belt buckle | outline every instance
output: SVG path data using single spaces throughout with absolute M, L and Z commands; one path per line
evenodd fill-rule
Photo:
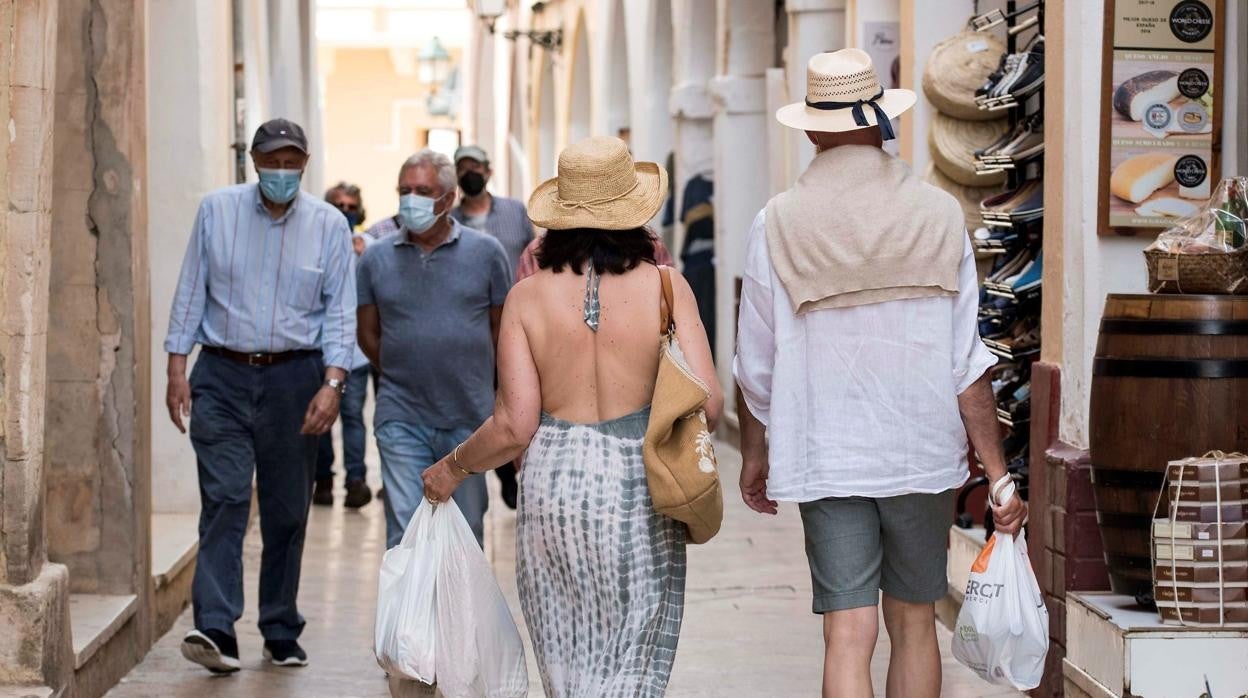
M 252 366 L 264 366 L 268 365 L 262 361 L 267 355 L 260 353 L 247 354 L 247 365 Z

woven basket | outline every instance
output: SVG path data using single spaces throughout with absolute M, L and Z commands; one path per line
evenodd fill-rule
M 998 191 L 990 188 L 970 187 L 956 182 L 944 175 L 942 171 L 936 167 L 934 163 L 929 163 L 923 177 L 924 181 L 950 194 L 957 200 L 963 211 L 968 227 L 976 227 L 971 223 L 980 221 L 980 201 Z
M 1234 252 L 1197 254 L 1171 253 L 1155 250 L 1144 250 L 1149 276 L 1149 290 L 1153 293 L 1178 294 L 1206 294 L 1231 295 L 1248 294 L 1248 247 Z
M 998 119 L 1000 113 L 980 109 L 975 101 L 975 92 L 998 67 L 1006 48 L 1002 41 L 992 34 L 964 31 L 936 45 L 930 54 L 922 80 L 924 94 L 936 109 L 947 115 L 966 120 L 979 121 Z
M 978 187 L 1000 186 L 1005 183 L 1006 175 L 1004 171 L 981 175 L 976 173 L 974 151 L 987 147 L 999 139 L 1009 127 L 1005 119 L 989 121 L 969 121 L 948 116 L 938 112 L 933 115 L 929 129 L 929 147 L 933 161 L 943 174 L 954 181 L 965 186 Z

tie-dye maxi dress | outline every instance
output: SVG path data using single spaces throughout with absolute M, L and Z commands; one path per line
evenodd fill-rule
M 677 645 L 683 611 L 686 571 L 684 526 L 653 511 L 642 460 L 642 442 L 649 414 L 648 409 L 617 419 L 590 425 L 574 424 L 545 415 L 526 455 L 521 476 L 517 531 L 517 574 L 522 610 L 530 632 L 546 694 L 552 698 L 630 698 L 664 695 Z

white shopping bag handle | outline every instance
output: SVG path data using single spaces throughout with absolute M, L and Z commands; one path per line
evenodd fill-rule
M 1008 502 L 1015 496 L 1017 496 L 1017 487 L 1012 476 L 1008 474 L 994 482 L 990 489 L 989 499 L 991 504 L 995 507 L 1002 506 Z M 1023 527 L 1029 522 L 1029 512 L 1022 523 Z

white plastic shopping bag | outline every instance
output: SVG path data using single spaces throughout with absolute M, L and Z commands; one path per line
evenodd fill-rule
M 435 642 L 436 632 L 435 585 L 441 550 L 433 535 L 433 510 L 423 502 L 411 519 L 400 543 L 384 553 L 379 576 L 379 588 L 375 627 L 375 652 L 379 665 L 392 676 L 433 683 L 435 675 Z
M 1049 642 L 1049 616 L 1027 554 L 1025 534 L 1020 532 L 1017 537 L 995 533 L 973 565 L 953 634 L 952 651 L 956 659 L 990 682 L 1023 690 L 1035 689 L 1042 679 Z M 1005 477 L 1006 486 L 994 489 L 992 497 L 1002 504 L 1015 494 L 1013 483 Z
M 496 581 L 491 568 L 466 520 L 453 501 L 437 506 L 435 522 L 444 524 L 438 535 L 445 535 L 437 578 L 436 629 L 436 652 L 435 663 L 438 689 L 447 698 L 489 697 L 506 698 L 527 696 L 529 687 L 523 644 L 509 607 Z
M 399 545 L 387 551 L 382 562 L 375 633 L 375 652 L 381 667 L 391 674 L 392 684 L 412 680 L 437 685 L 439 694 L 447 698 L 517 698 L 528 694 L 528 681 L 523 646 L 519 633 L 493 573 L 466 520 L 453 501 L 434 506 L 423 500 L 412 518 Z

